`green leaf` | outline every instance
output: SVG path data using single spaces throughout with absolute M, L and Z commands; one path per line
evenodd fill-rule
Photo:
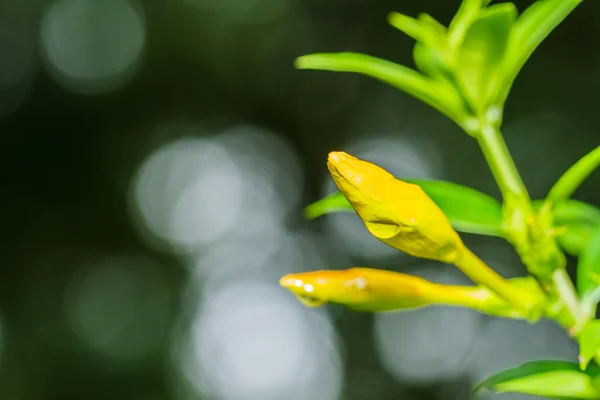
M 314 219 L 327 214 L 342 212 L 354 212 L 354 210 L 342 193 L 338 191 L 319 200 L 304 208 L 304 216 L 308 219 Z
M 600 368 L 590 368 L 585 372 L 581 371 L 577 363 L 563 361 L 541 360 L 526 363 L 517 367 L 500 372 L 475 385 L 475 390 L 479 392 L 492 391 L 500 393 L 520 393 L 547 397 L 554 399 L 600 399 L 600 388 L 594 385 L 594 380 L 600 373 Z
M 388 15 L 388 22 L 393 26 L 416 40 L 413 52 L 413 58 L 418 69 L 427 75 L 433 77 L 441 77 L 446 78 L 451 75 L 448 63 L 448 53 L 446 37 L 446 28 L 428 14 L 423 13 L 419 15 L 417 19 L 405 15 L 400 13 L 395 12 Z
M 437 78 L 446 79 L 450 77 L 451 73 L 441 52 L 434 48 L 426 46 L 423 43 L 417 42 L 413 49 L 413 59 L 418 69 L 425 74 L 433 78 Z
M 462 100 L 450 84 L 440 81 L 431 80 L 413 69 L 381 59 L 363 54 L 355 53 L 324 53 L 301 56 L 296 61 L 296 67 L 300 69 L 312 69 L 343 72 L 351 72 L 363 74 L 379 80 L 397 88 L 426 103 L 446 115 L 459 124 L 465 119 L 465 112 Z
M 587 298 L 593 294 L 600 285 L 600 229 L 596 229 L 593 234 L 586 247 L 581 253 L 578 261 L 577 272 L 577 289 L 582 302 L 588 302 Z
M 570 199 L 557 202 L 552 205 L 552 211 L 553 227 L 558 229 L 557 236 L 557 240 L 563 250 L 574 256 L 579 256 L 586 247 L 595 232 L 600 226 L 600 209 L 587 203 L 576 200 Z M 545 200 L 535 200 L 532 205 L 537 212 L 545 204 Z
M 428 14 L 422 13 L 418 16 L 419 22 L 430 32 L 434 32 L 425 40 L 417 41 L 413 49 L 413 59 L 418 69 L 425 74 L 433 78 L 441 79 L 445 79 L 449 81 L 453 81 L 453 74 L 451 66 L 450 53 L 448 46 L 447 39 L 446 28 Z
M 535 50 L 540 44 L 583 0 L 538 0 L 524 11 L 514 24 L 504 67 L 505 80 L 503 84 L 503 89 L 497 100 L 499 105 L 504 104 L 511 87 L 519 72 Z
M 496 96 L 502 82 L 501 67 L 508 43 L 511 27 L 517 15 L 517 11 L 513 3 L 501 3 L 490 7 L 483 10 L 467 31 L 461 46 L 458 51 L 456 70 L 457 80 L 462 90 L 474 109 L 484 112 L 489 105 L 490 99 Z
M 450 23 L 448 31 L 448 42 L 452 48 L 456 48 L 461 44 L 465 34 L 473 22 L 479 15 L 481 8 L 485 7 L 489 2 L 489 0 L 463 0 L 459 9 Z
M 551 188 L 547 197 L 549 201 L 557 201 L 569 198 L 583 182 L 594 170 L 600 166 L 600 145 L 579 160 L 568 169 Z
M 568 253 L 574 256 L 579 256 L 583 250 L 587 247 L 596 230 L 600 228 L 600 209 L 589 204 L 579 201 L 570 199 L 553 204 L 553 227 L 566 230 L 557 236 L 557 240 L 560 246 Z M 539 207 L 544 201 L 535 201 L 533 207 Z
M 461 232 L 501 237 L 503 233 L 502 226 L 502 208 L 500 203 L 492 197 L 468 187 L 446 181 L 409 179 L 400 178 L 404 181 L 419 185 L 447 216 L 455 229 Z M 353 212 L 352 208 L 343 195 L 337 192 L 306 207 L 305 214 L 307 218 L 312 219 L 328 213 L 343 212 Z
M 439 31 L 436 29 L 431 29 L 431 25 L 420 20 L 397 12 L 393 12 L 388 17 L 388 22 L 394 27 L 416 40 L 430 46 L 435 45 L 439 42 Z
M 579 361 L 581 369 L 585 370 L 590 362 L 600 349 L 600 320 L 593 320 L 586 325 L 579 336 L 580 350 Z

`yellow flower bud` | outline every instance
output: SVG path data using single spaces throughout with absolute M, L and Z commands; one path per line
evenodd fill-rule
M 414 308 L 430 304 L 426 293 L 427 281 L 418 277 L 381 270 L 364 268 L 353 268 L 346 270 L 325 270 L 285 275 L 280 281 L 281 285 L 296 294 L 301 302 L 308 306 L 317 307 L 328 302 L 342 304 L 351 308 L 367 311 L 381 311 Z
M 534 300 L 524 292 L 513 287 L 503 278 L 490 268 L 466 247 L 446 216 L 420 187 L 397 179 L 381 167 L 359 159 L 343 152 L 330 152 L 328 159 L 328 168 L 337 186 L 357 213 L 369 231 L 378 239 L 394 248 L 416 257 L 431 259 L 456 265 L 475 282 L 486 286 L 511 303 L 524 310 L 532 312 L 532 319 L 538 318 L 539 310 L 532 310 Z
M 295 294 L 302 303 L 310 307 L 318 307 L 326 303 L 340 304 L 358 311 L 375 312 L 396 311 L 413 309 L 435 304 L 471 308 L 487 314 L 511 318 L 526 318 L 527 314 L 516 308 L 496 295 L 485 287 L 477 286 L 461 286 L 437 284 L 415 276 L 389 271 L 365 268 L 353 268 L 346 270 L 325 270 L 285 275 L 280 281 L 280 284 Z
M 447 217 L 419 186 L 398 180 L 384 169 L 371 163 L 361 160 L 343 152 L 333 152 L 329 154 L 328 167 L 336 184 L 360 217 L 367 228 L 376 238 L 393 247 L 416 257 L 432 259 L 448 263 L 454 263 L 464 247 L 458 234 L 451 225 Z

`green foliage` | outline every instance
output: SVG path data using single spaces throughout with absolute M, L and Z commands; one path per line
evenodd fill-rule
M 555 202 L 552 205 L 552 214 L 553 226 L 558 229 L 557 237 L 557 241 L 563 250 L 569 254 L 575 256 L 579 256 L 583 250 L 587 248 L 590 241 L 595 231 L 600 228 L 600 209 L 587 203 L 572 199 Z M 538 200 L 533 202 L 534 208 L 539 209 L 546 204 L 546 200 Z
M 460 8 L 447 29 L 429 15 L 421 14 L 417 19 L 398 13 L 392 13 L 389 17 L 389 23 L 417 41 L 413 51 L 415 63 L 422 74 L 412 69 L 370 56 L 352 53 L 315 54 L 302 56 L 295 61 L 297 68 L 360 73 L 387 83 L 423 101 L 449 117 L 471 134 L 478 134 L 482 123 L 500 124 L 496 110 L 503 105 L 515 78 L 527 60 L 545 37 L 579 4 L 582 0 L 538 0 L 518 18 L 516 9 L 512 3 L 506 2 L 487 7 L 489 0 L 464 0 Z
M 570 197 L 589 175 L 600 165 L 600 145 L 598 147 L 583 157 L 566 171 L 554 185 L 548 194 L 547 199 L 553 202 L 559 201 Z
M 546 397 L 556 399 L 600 399 L 600 386 L 596 380 L 600 374 L 600 368 L 589 368 L 586 372 L 582 371 L 577 363 L 562 361 L 549 361 L 541 360 L 526 363 L 517 367 L 500 372 L 490 377 L 476 386 L 475 390 L 481 393 L 487 391 L 515 393 L 521 393 Z
M 513 3 L 501 3 L 482 10 L 466 32 L 462 43 L 457 52 L 456 73 L 456 78 L 462 92 L 477 115 L 482 115 L 494 102 L 502 82 L 502 64 L 508 44 L 511 27 L 517 15 L 517 11 Z
M 582 331 L 579 341 L 580 343 L 580 355 L 579 360 L 581 369 L 585 370 L 590 362 L 596 354 L 600 348 L 600 320 L 594 320 L 587 324 Z
M 299 57 L 296 61 L 296 67 L 300 69 L 314 69 L 341 72 L 356 72 L 372 77 L 395 87 L 428 104 L 454 120 L 459 121 L 465 118 L 465 113 L 463 103 L 459 95 L 454 91 L 452 86 L 447 81 L 433 80 L 429 79 L 413 69 L 371 56 L 355 53 L 329 53 L 325 54 L 315 54 Z
M 445 80 L 451 82 L 453 80 L 451 63 L 449 50 L 445 39 L 447 32 L 446 28 L 428 14 L 422 13 L 418 16 L 418 21 L 430 32 L 435 33 L 429 36 L 427 40 L 418 40 L 415 44 L 413 51 L 413 58 L 416 66 L 421 72 L 430 77 L 439 80 Z M 400 25 L 394 23 L 394 15 L 399 13 L 392 13 L 390 16 L 390 23 L 400 29 Z
M 577 271 L 577 287 L 580 297 L 583 302 L 589 301 L 594 295 L 600 285 L 600 229 L 597 229 L 592 236 L 580 256 L 579 259 Z
M 519 16 L 513 3 L 505 2 L 489 5 L 490 0 L 463 0 L 455 16 L 447 28 L 424 12 L 415 18 L 399 13 L 391 13 L 388 19 L 390 24 L 415 40 L 413 55 L 416 70 L 367 55 L 354 53 L 313 54 L 300 57 L 296 62 L 297 68 L 359 73 L 389 84 L 430 105 L 454 121 L 478 141 L 503 196 L 502 204 L 489 196 L 467 187 L 446 181 L 402 179 L 419 185 L 448 218 L 457 231 L 505 238 L 513 245 L 530 273 L 529 280 L 543 283 L 543 316 L 557 320 L 580 345 L 579 363 L 563 361 L 535 361 L 496 374 L 477 385 L 477 391 L 511 392 L 565 399 L 600 399 L 600 368 L 589 363 L 600 363 L 600 321 L 595 318 L 597 305 L 600 301 L 600 208 L 570 198 L 587 177 L 600 165 L 600 146 L 579 160 L 560 177 L 545 199 L 531 201 L 500 132 L 504 104 L 518 74 L 539 45 L 583 0 L 537 0 Z M 305 210 L 306 217 L 311 219 L 330 213 L 355 211 L 342 193 L 337 192 L 308 206 Z M 576 289 L 566 272 L 566 260 L 563 251 L 578 258 Z

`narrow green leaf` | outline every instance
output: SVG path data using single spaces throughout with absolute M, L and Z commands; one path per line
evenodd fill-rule
M 446 37 L 447 28 L 429 14 L 425 13 L 418 13 L 417 19 L 427 26 L 429 29 L 438 33 L 438 35 Z
M 586 247 L 581 253 L 578 261 L 577 272 L 577 289 L 582 302 L 588 302 L 587 298 L 600 286 L 600 229 L 596 229 L 593 234 Z
M 583 250 L 587 247 L 596 230 L 600 229 L 600 209 L 592 205 L 576 200 L 569 199 L 562 201 L 553 204 L 553 226 L 564 231 L 557 236 L 557 240 L 560 246 L 568 253 L 574 256 L 579 256 Z M 544 200 L 534 202 L 534 207 L 540 207 Z
M 413 59 L 418 69 L 426 75 L 438 79 L 453 80 L 453 74 L 451 66 L 450 53 L 448 46 L 447 39 L 446 28 L 428 14 L 423 13 L 418 16 L 419 23 L 427 29 L 431 33 L 426 39 L 417 41 L 413 49 Z
M 296 67 L 300 69 L 311 69 L 344 72 L 351 72 L 363 74 L 379 80 L 397 88 L 426 103 L 460 124 L 465 119 L 462 100 L 451 85 L 440 81 L 433 81 L 413 69 L 385 60 L 359 53 L 326 53 L 322 54 L 314 54 L 302 56 L 296 59 Z
M 483 10 L 467 31 L 458 53 L 456 72 L 457 80 L 469 102 L 477 111 L 485 110 L 489 105 L 489 99 L 495 97 L 500 88 L 501 78 L 501 66 L 508 43 L 511 27 L 517 15 L 516 7 L 511 3 L 501 3 L 490 7 Z
M 600 349 L 600 320 L 593 320 L 586 325 L 579 336 L 580 350 L 579 361 L 581 369 L 585 370 L 590 362 Z
M 413 48 L 413 59 L 418 69 L 424 74 L 433 78 L 447 79 L 451 77 L 451 73 L 441 52 L 434 48 L 426 46 L 422 43 L 416 42 Z
M 434 45 L 439 41 L 438 31 L 430 29 L 430 26 L 422 21 L 397 12 L 393 12 L 388 17 L 388 21 L 392 26 L 418 41 L 428 45 Z
M 463 0 L 457 12 L 449 25 L 448 34 L 448 42 L 452 48 L 456 48 L 461 44 L 465 34 L 473 22 L 478 16 L 481 8 L 485 6 L 489 3 L 489 0 Z
M 591 173 L 600 166 L 600 145 L 580 159 L 567 170 L 552 187 L 547 197 L 551 201 L 557 201 L 569 198 Z
M 557 236 L 558 243 L 565 252 L 573 256 L 578 257 L 585 250 L 593 236 L 595 231 L 594 228 L 587 225 L 575 222 L 564 226 L 566 230 L 565 232 Z
M 526 363 L 517 367 L 500 372 L 475 385 L 475 390 L 479 392 L 492 391 L 500 393 L 520 393 L 547 397 L 554 399 L 600 399 L 600 388 L 594 386 L 594 379 L 600 375 L 600 368 L 590 368 L 585 372 L 581 371 L 577 363 L 563 361 L 541 360 Z
M 499 105 L 504 104 L 513 83 L 523 66 L 527 61 L 535 50 L 540 44 L 583 0 L 537 0 L 529 7 L 524 11 L 514 24 L 505 62 L 505 80 L 503 84 L 503 89 L 497 100 Z
M 570 199 L 554 203 L 553 208 L 553 215 L 554 221 L 556 226 L 565 225 L 574 222 L 584 223 L 593 227 L 600 225 L 600 208 L 596 207 L 592 205 L 578 200 Z M 543 201 L 536 201 L 533 206 L 541 205 Z
M 449 219 L 455 229 L 461 232 L 492 236 L 502 236 L 502 208 L 500 203 L 492 197 L 468 187 L 446 181 L 409 179 L 399 178 L 405 181 L 421 186 L 430 198 L 436 203 Z M 338 192 L 314 203 L 305 208 L 305 217 L 312 219 L 329 213 L 342 212 L 354 212 L 342 193 Z
M 342 212 L 354 212 L 354 210 L 342 193 L 338 191 L 319 200 L 304 208 L 304 216 L 308 219 L 314 219 L 327 214 Z

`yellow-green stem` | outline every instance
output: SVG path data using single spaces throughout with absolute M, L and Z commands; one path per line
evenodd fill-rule
M 481 259 L 468 249 L 464 247 L 464 250 L 454 264 L 465 273 L 470 278 L 477 283 L 487 287 L 514 306 L 528 313 L 531 311 L 534 305 L 530 298 L 523 295 L 524 293 L 514 287 L 505 279 L 486 264 Z
M 478 286 L 470 287 L 432 284 L 430 296 L 434 304 L 463 307 L 476 310 L 486 314 L 505 318 L 520 319 L 526 319 L 530 316 L 527 313 L 513 307 L 507 302 L 490 292 L 489 289 Z
M 477 138 L 482 150 L 504 198 L 506 228 L 509 236 L 523 260 L 527 263 L 530 270 L 534 269 L 538 261 L 528 253 L 531 237 L 529 233 L 530 226 L 528 222 L 533 218 L 533 212 L 530 198 L 499 129 L 488 125 L 483 128 Z M 552 276 L 552 284 L 564 307 L 566 314 L 561 317 L 559 323 L 571 325 L 564 328 L 571 329 L 580 322 L 580 305 L 574 288 L 565 270 L 561 268 L 555 271 Z

